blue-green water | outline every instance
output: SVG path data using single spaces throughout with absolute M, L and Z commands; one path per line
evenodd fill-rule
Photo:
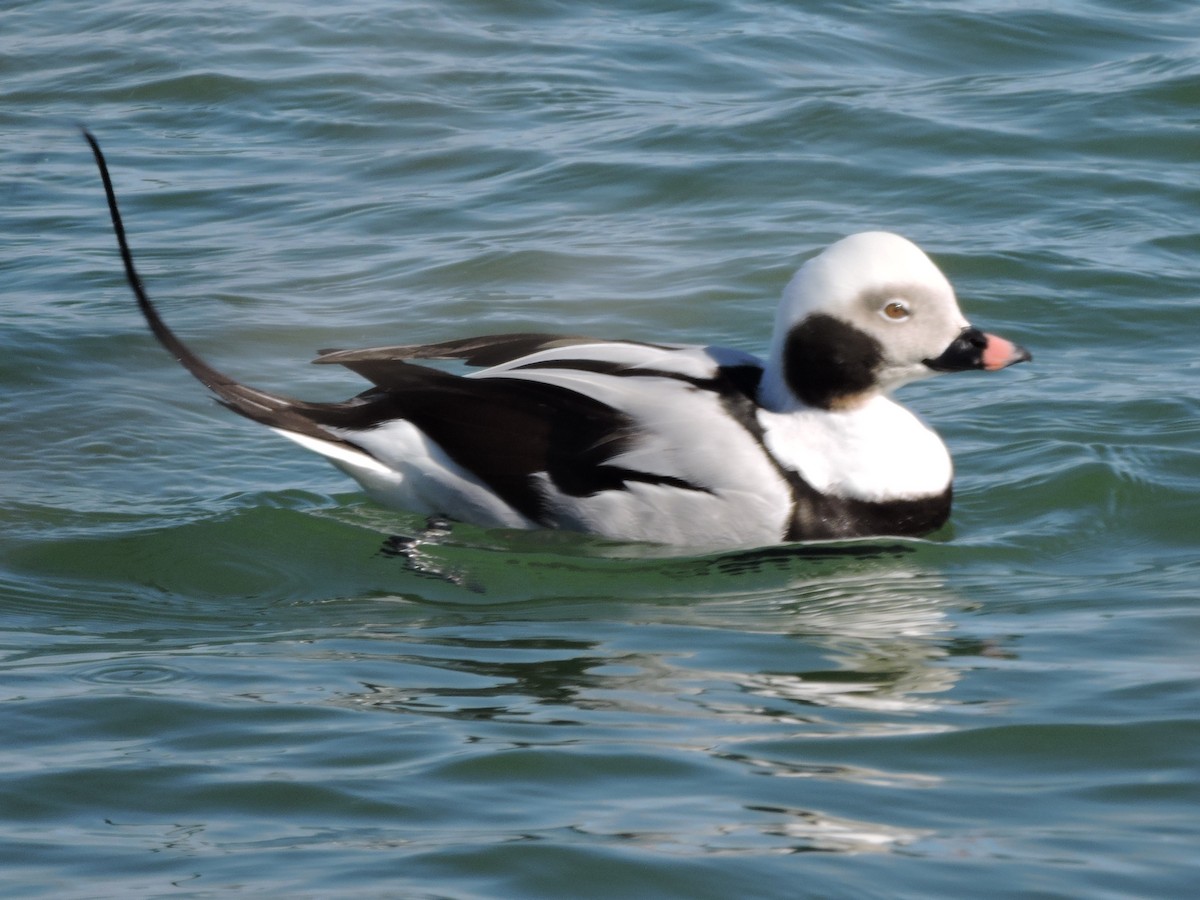
M 489 0 L 343 4 L 41 0 L 4 10 L 0 38 L 3 199 L 0 310 L 0 891 L 7 897 L 1185 897 L 1194 892 L 1200 824 L 1197 271 L 1200 233 L 1200 7 L 1188 2 L 622 2 L 597 5 Z M 932 539 L 858 558 L 771 554 L 687 557 L 557 535 L 465 529 L 425 546 L 422 572 L 378 550 L 419 523 L 372 506 L 332 467 L 221 409 L 148 336 L 123 282 L 96 172 L 74 124 L 89 124 L 105 145 L 147 285 L 176 329 L 219 366 L 253 384 L 311 398 L 339 398 L 359 389 L 352 377 L 305 364 L 316 348 L 427 341 L 489 331 L 547 329 L 766 349 L 777 294 L 800 260 L 838 236 L 872 227 L 900 231 L 925 247 L 950 275 L 972 320 L 1032 348 L 1035 364 L 993 375 L 946 376 L 903 394 L 949 441 L 960 473 L 953 526 Z

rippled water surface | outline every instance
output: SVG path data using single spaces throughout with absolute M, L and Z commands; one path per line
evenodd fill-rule
M 3 271 L 0 316 L 0 888 L 21 897 L 1181 897 L 1194 893 L 1200 800 L 1197 256 L 1200 251 L 1200 7 L 1188 2 L 621 2 L 598 5 L 487 0 L 345 4 L 42 0 L 5 10 L 0 38 Z M 440 340 L 469 333 L 549 329 L 765 349 L 781 286 L 803 258 L 845 233 L 883 227 L 916 239 L 950 275 L 973 322 L 1031 347 L 1035 363 L 994 375 L 959 375 L 911 386 L 902 395 L 947 437 L 959 469 L 953 524 L 927 541 L 881 543 L 855 553 L 785 547 L 707 557 L 550 534 L 454 529 L 407 560 L 381 550 L 422 522 L 374 507 L 330 466 L 216 406 L 147 334 L 123 281 L 96 171 L 75 126 L 83 121 L 105 144 L 146 283 L 175 327 L 218 366 L 255 385 L 321 400 L 357 391 L 352 376 L 305 364 L 317 348 Z

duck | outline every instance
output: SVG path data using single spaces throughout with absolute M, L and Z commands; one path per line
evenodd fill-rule
M 150 332 L 224 406 L 322 456 L 356 481 L 371 499 L 393 509 L 490 528 L 569 530 L 616 541 L 726 548 L 881 537 L 920 537 L 937 531 L 950 519 L 954 468 L 946 444 L 931 427 L 892 397 L 899 387 L 940 374 L 975 370 L 993 372 L 1033 359 L 1028 349 L 969 324 L 945 275 L 916 244 L 894 233 L 870 230 L 840 239 L 803 263 L 784 288 L 766 358 L 728 347 L 536 332 L 482 335 L 433 343 L 319 351 L 315 364 L 342 366 L 369 382 L 366 390 L 342 402 L 307 402 L 245 385 L 210 366 L 170 329 L 147 294 L 131 253 L 108 166 L 95 136 L 84 130 L 100 173 L 126 278 Z M 427 364 L 435 360 L 457 361 L 459 372 Z

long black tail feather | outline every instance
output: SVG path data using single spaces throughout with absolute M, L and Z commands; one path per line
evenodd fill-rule
M 250 419 L 266 425 L 329 441 L 341 442 L 304 413 L 318 411 L 324 404 L 311 404 L 256 389 L 240 383 L 212 367 L 187 346 L 165 323 L 150 299 L 134 263 L 106 161 L 97 139 L 84 127 L 82 132 L 94 155 L 104 186 L 110 215 L 128 282 L 147 324 L 160 343 L 195 377 L 213 392 L 226 407 Z

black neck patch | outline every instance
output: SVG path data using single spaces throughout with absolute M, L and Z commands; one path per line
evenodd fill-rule
M 788 332 L 784 352 L 784 375 L 787 385 L 799 399 L 809 406 L 825 409 L 837 407 L 839 401 L 864 392 L 875 386 L 877 373 L 883 358 L 882 345 L 875 338 L 835 317 L 818 313 L 807 317 Z

